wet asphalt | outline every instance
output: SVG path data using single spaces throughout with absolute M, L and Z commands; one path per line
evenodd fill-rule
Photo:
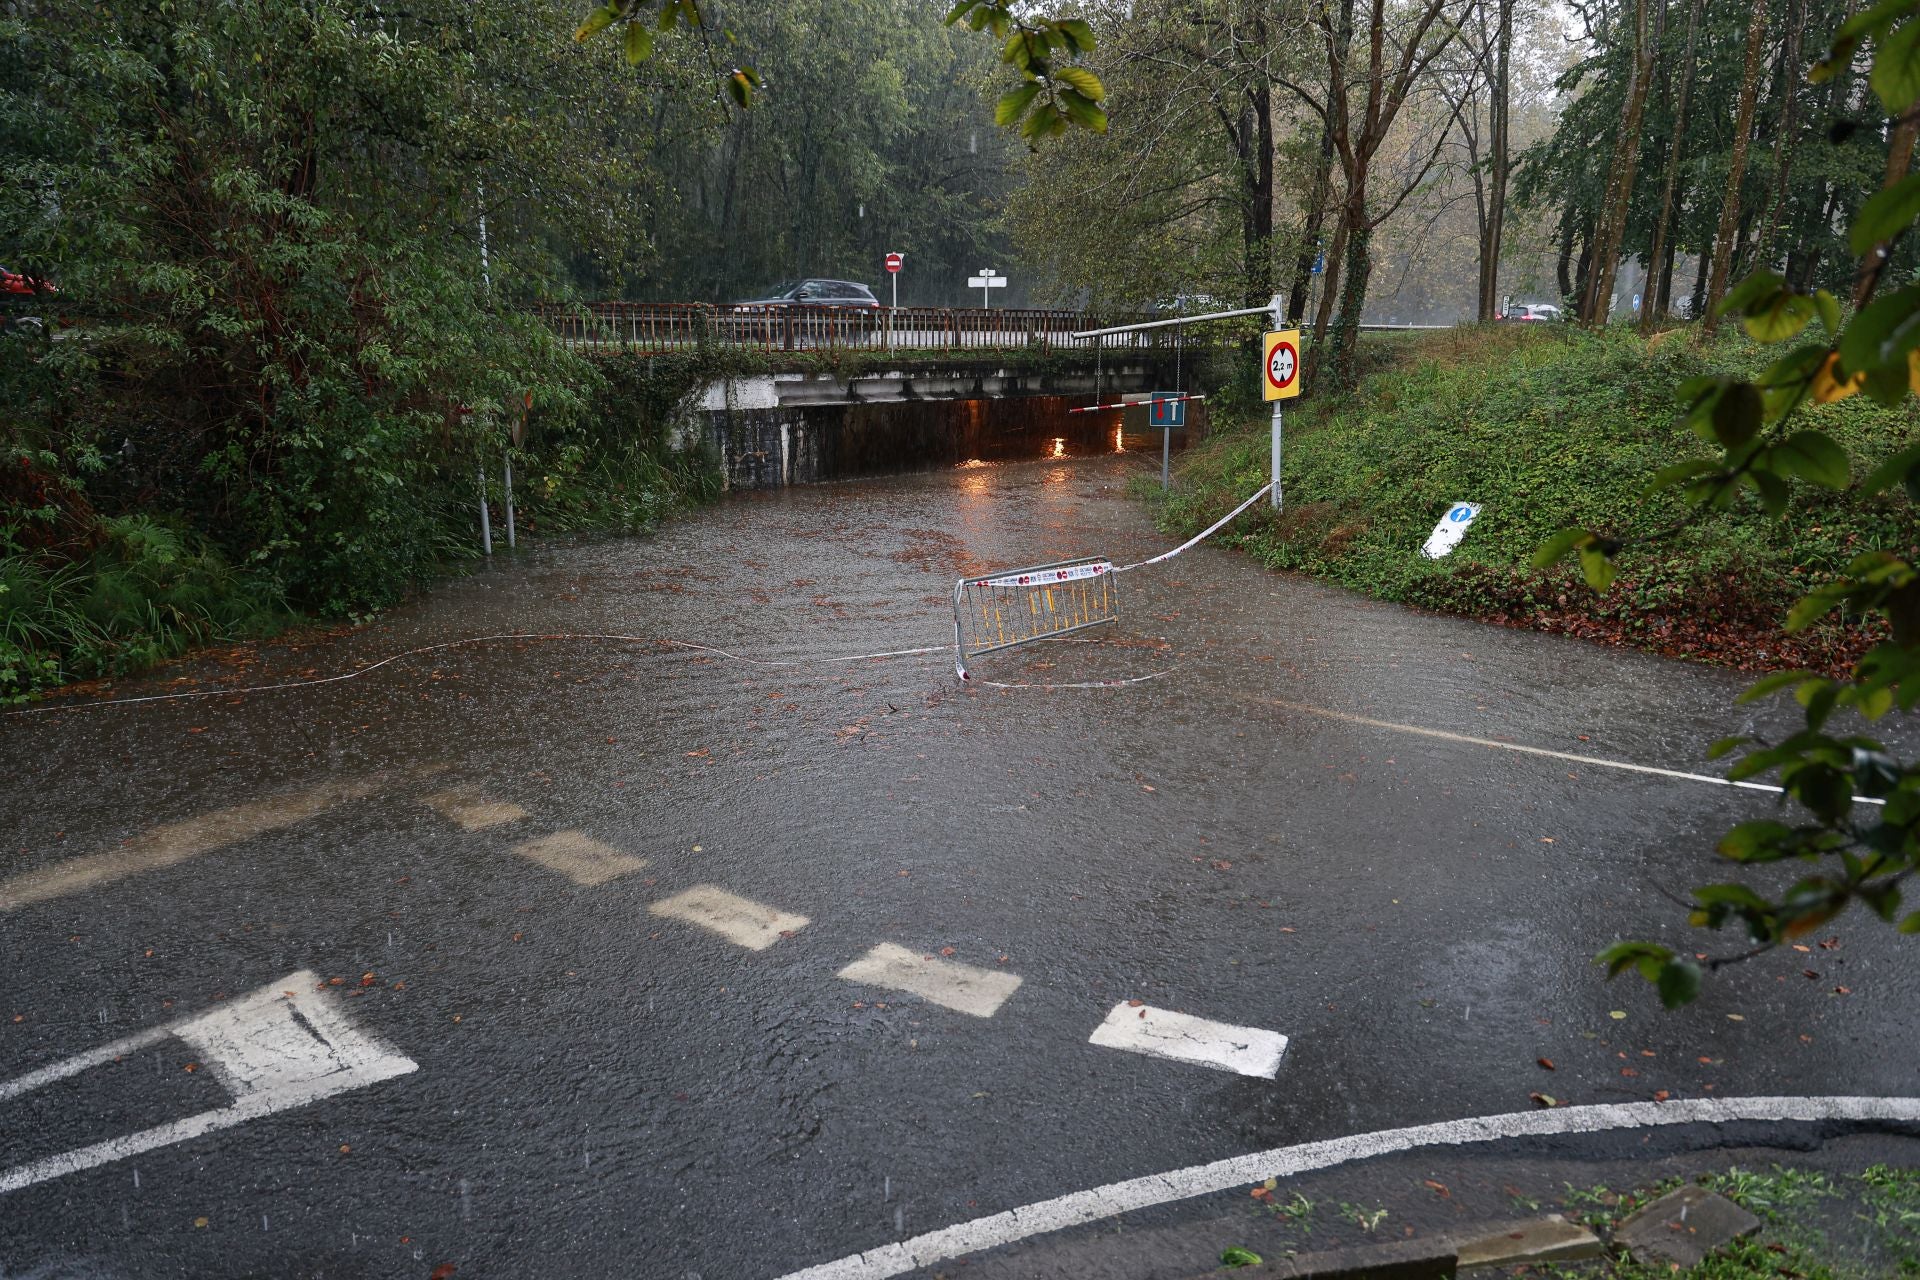
M 1693 1010 L 1666 1016 L 1642 983 L 1603 983 L 1591 956 L 1619 935 L 1670 938 L 1709 949 L 1668 896 L 1726 874 L 1708 852 L 1718 831 L 1774 809 L 1768 796 L 1425 737 L 1299 712 L 1285 703 L 1602 758 L 1701 772 L 1706 741 L 1791 724 L 1781 707 L 1735 707 L 1739 675 L 1393 607 L 1262 568 L 1215 545 L 1121 579 L 1123 620 L 1094 643 L 1051 645 L 979 661 L 982 677 L 1059 684 L 1168 672 L 1152 682 L 1095 691 L 961 687 L 946 653 L 833 665 L 817 659 L 949 642 L 956 576 L 1090 553 L 1131 561 L 1168 545 L 1124 488 L 1141 461 L 1112 456 L 979 466 L 733 496 L 646 539 L 547 543 L 497 561 L 334 643 L 270 650 L 247 668 L 201 661 L 113 691 L 123 696 L 322 676 L 443 639 L 514 632 L 630 637 L 496 641 L 418 655 L 355 679 L 291 690 L 0 718 L 0 1083 L 311 971 L 348 1024 L 416 1065 L 415 1071 L 0 1194 L 0 1276 L 769 1276 L 1068 1191 L 1287 1143 L 1531 1107 L 1534 1091 L 1577 1103 L 1767 1094 L 1916 1094 L 1916 981 L 1886 930 L 1848 918 L 1809 952 L 1772 954 L 1714 980 Z M 168 1038 L 0 1102 L 0 1173 L 229 1106 L 230 1087 Z M 1129 998 L 1291 1038 L 1273 1081 L 1089 1045 L 1108 1009 Z M 1021 986 L 988 1018 L 835 976 L 878 943 L 1019 976 Z M 10 904 L 8 889 L 245 804 L 254 815 L 328 784 L 347 797 L 278 827 L 228 820 L 217 846 L 123 873 L 66 876 L 58 893 Z M 712 885 L 809 921 L 758 951 L 648 909 L 695 885 Z M 587 884 L 516 850 L 554 832 L 579 832 L 634 864 Z M 451 789 L 525 814 L 471 830 L 423 801 Z M 667 644 L 676 639 L 800 667 L 767 667 Z

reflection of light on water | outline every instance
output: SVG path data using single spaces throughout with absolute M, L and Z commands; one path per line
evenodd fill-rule
M 1113 436 L 1113 453 L 1124 453 L 1125 451 L 1123 440 L 1123 429 L 1122 425 L 1116 424 Z
M 1069 482 L 1072 477 L 1071 469 L 1061 468 L 1049 469 L 1044 478 L 1044 483 L 1049 486 L 1063 485 Z
M 1065 438 L 1057 437 L 1052 440 L 1052 447 L 1050 457 L 1057 459 L 1066 457 L 1067 451 Z
M 971 459 L 957 464 L 957 469 L 966 470 L 970 470 L 984 468 L 991 466 L 990 462 L 980 459 Z
M 970 459 L 956 465 L 956 469 L 969 474 L 962 475 L 960 486 L 961 494 L 968 498 L 985 498 L 991 495 L 991 478 L 984 473 L 992 468 L 991 462 L 980 459 Z

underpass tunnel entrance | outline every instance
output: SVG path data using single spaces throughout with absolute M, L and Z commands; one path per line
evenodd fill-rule
M 1087 395 L 1025 395 L 994 398 L 796 405 L 710 413 L 708 433 L 723 466 L 729 488 L 761 488 L 939 469 L 969 463 L 1081 458 L 1123 453 L 1160 454 L 1161 430 L 1148 424 L 1149 407 L 1145 400 L 1119 408 L 1072 412 L 1096 401 Z M 1185 426 L 1172 432 L 1172 447 L 1177 450 L 1206 436 L 1205 402 L 1191 402 Z M 1099 403 L 1112 404 L 1121 398 L 1110 391 Z

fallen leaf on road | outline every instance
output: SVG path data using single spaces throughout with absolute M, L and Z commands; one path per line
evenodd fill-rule
M 1833 994 L 1844 995 L 1851 994 L 1851 988 L 1844 986 L 1836 986 L 1833 990 Z
M 1728 1013 L 1726 1016 L 1728 1020 L 1739 1022 L 1745 1021 L 1744 1015 L 1736 1013 Z
M 1552 1108 L 1561 1105 L 1561 1101 L 1550 1095 L 1538 1092 L 1531 1092 L 1528 1097 L 1541 1107 Z
M 340 1144 L 339 1151 L 342 1155 L 350 1154 L 351 1149 L 350 1144 Z
M 1424 1184 L 1431 1189 L 1439 1196 L 1443 1198 L 1450 1198 L 1451 1193 L 1446 1185 L 1431 1179 L 1424 1179 Z
M 1609 1017 L 1614 1020 L 1624 1020 L 1627 1016 L 1626 1011 L 1620 1010 L 1614 1010 L 1609 1012 Z
M 1656 1102 L 1663 1102 L 1669 1099 L 1671 1093 L 1666 1090 L 1659 1090 L 1654 1093 L 1653 1097 Z
M 1544 1057 L 1537 1058 L 1538 1065 L 1547 1070 L 1555 1070 L 1557 1069 L 1554 1063 L 1551 1059 Z
M 1136 1008 L 1144 1006 L 1144 1000 L 1138 999 L 1129 999 L 1127 1003 L 1131 1007 L 1135 1007 Z
M 956 949 L 950 946 L 941 949 L 941 956 L 950 957 L 956 954 Z
M 194 1218 L 193 1223 L 194 1227 L 198 1229 L 205 1229 L 209 1224 L 209 1219 L 204 1216 Z
M 189 1073 L 197 1071 L 198 1067 L 197 1062 L 189 1062 L 184 1065 L 184 1070 Z
M 455 1273 L 455 1264 L 449 1262 L 438 1265 L 430 1274 L 428 1280 L 451 1280 Z

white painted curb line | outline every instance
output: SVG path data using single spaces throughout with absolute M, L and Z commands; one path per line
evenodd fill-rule
M 1699 1123 L 1857 1121 L 1920 1121 L 1920 1098 L 1834 1097 L 1757 1097 L 1740 1099 L 1705 1099 L 1566 1107 L 1439 1122 L 1284 1147 L 1116 1183 L 1031 1204 L 790 1273 L 781 1280 L 883 1280 L 958 1257 L 1135 1210 L 1420 1147 Z

